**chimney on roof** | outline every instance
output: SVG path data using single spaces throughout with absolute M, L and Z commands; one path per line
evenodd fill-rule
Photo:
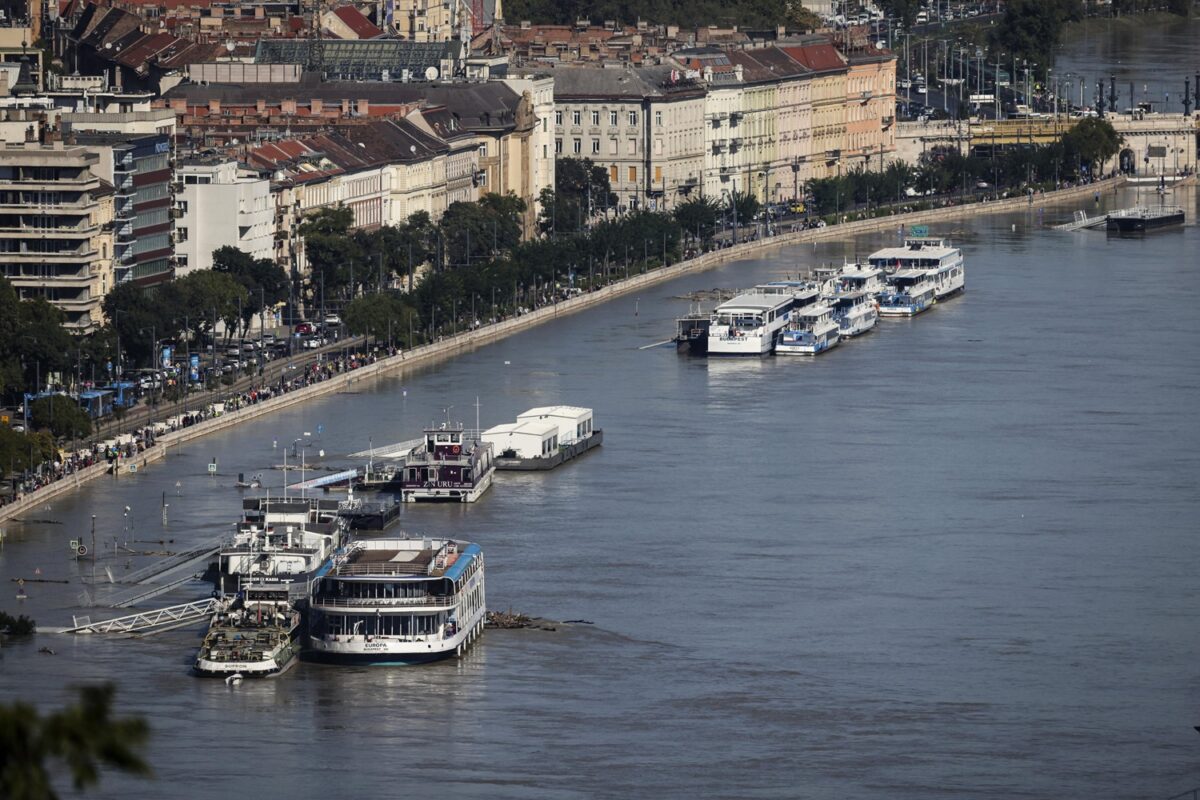
M 310 98 L 310 113 L 315 116 L 323 114 L 323 100 L 319 98 Z
M 281 111 L 283 115 L 296 115 L 296 99 L 285 99 L 281 101 Z
M 221 110 L 220 99 L 210 99 L 208 102 L 208 113 L 211 115 L 219 115 Z
M 349 116 L 350 111 L 349 100 L 344 98 L 341 102 L 341 116 Z
M 266 102 L 264 98 L 260 98 L 256 100 L 256 112 L 258 115 L 262 115 L 266 113 Z
M 369 100 L 365 99 L 359 99 L 358 102 L 358 111 L 360 115 L 365 116 L 369 116 Z

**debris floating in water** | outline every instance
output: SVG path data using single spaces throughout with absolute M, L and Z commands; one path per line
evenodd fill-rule
M 511 610 L 504 612 L 488 611 L 486 619 L 486 627 L 498 629 L 523 629 L 557 631 L 556 622 L 515 612 Z

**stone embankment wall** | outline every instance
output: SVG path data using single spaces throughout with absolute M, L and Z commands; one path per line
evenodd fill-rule
M 157 437 L 156 445 L 130 459 L 121 459 L 119 474 L 108 477 L 119 481 L 133 463 L 138 470 L 166 456 L 170 449 L 187 442 L 309 400 L 344 390 L 349 386 L 387 374 L 400 374 L 453 357 L 460 353 L 524 331 L 548 321 L 608 302 L 612 299 L 689 274 L 714 268 L 731 261 L 760 256 L 765 252 L 789 245 L 846 237 L 899 226 L 930 223 L 958 218 L 1037 207 L 1114 190 L 1123 180 L 1118 178 L 1039 195 L 940 208 L 787 233 L 761 240 L 746 242 L 643 274 L 635 275 L 593 292 L 541 308 L 527 314 L 452 336 L 335 376 L 320 382 Z M 97 464 L 44 487 L 0 509 L 0 522 L 19 518 L 38 509 L 50 500 L 110 471 L 108 464 Z

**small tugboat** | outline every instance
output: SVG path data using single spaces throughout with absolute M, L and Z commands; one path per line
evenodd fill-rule
M 229 606 L 215 614 L 194 663 L 194 671 L 197 676 L 225 678 L 228 683 L 236 683 L 239 678 L 273 677 L 281 674 L 294 664 L 299 648 L 300 614 L 291 604 L 288 585 L 275 583 L 253 583 L 245 586 L 239 596 Z
M 483 553 L 477 544 L 446 539 L 420 538 L 356 540 L 334 557 L 328 569 L 314 585 L 309 607 L 309 640 L 304 659 L 334 664 L 408 665 L 462 655 L 484 628 L 486 613 Z
M 514 423 L 507 423 L 490 428 L 482 433 L 482 439 L 495 447 L 497 469 L 528 471 L 552 469 L 600 445 L 603 440 L 603 431 L 593 427 L 593 409 L 570 406 L 552 406 L 531 409 L 519 415 Z
M 1128 235 L 1144 234 L 1148 231 L 1171 226 L 1184 225 L 1185 215 L 1182 207 L 1162 205 L 1156 207 L 1139 206 L 1110 213 L 1107 218 L 1106 228 L 1109 233 L 1115 233 L 1123 236 Z
M 400 487 L 401 499 L 405 502 L 475 502 L 492 484 L 495 468 L 492 444 L 481 440 L 476 433 L 469 434 L 460 424 L 456 427 L 444 423 L 438 427 L 425 429 L 423 443 L 409 451 L 402 466 L 395 471 Z

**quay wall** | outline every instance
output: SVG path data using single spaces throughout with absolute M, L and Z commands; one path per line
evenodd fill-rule
M 689 274 L 712 269 L 731 261 L 759 256 L 766 252 L 790 245 L 846 237 L 895 227 L 1032 208 L 1115 190 L 1124 179 L 1115 178 L 1049 193 L 921 211 L 781 234 L 771 238 L 743 243 L 622 280 L 597 290 L 474 330 L 464 332 L 335 376 L 326 380 L 157 437 L 156 445 L 130 459 L 122 459 L 116 479 L 129 472 L 131 462 L 140 469 L 165 457 L 171 448 L 317 397 L 328 395 L 386 374 L 404 374 L 523 331 L 553 319 L 600 305 L 613 299 Z M 109 472 L 109 464 L 101 463 L 78 471 L 67 478 L 48 485 L 0 509 L 0 523 L 19 518 L 64 493 Z

